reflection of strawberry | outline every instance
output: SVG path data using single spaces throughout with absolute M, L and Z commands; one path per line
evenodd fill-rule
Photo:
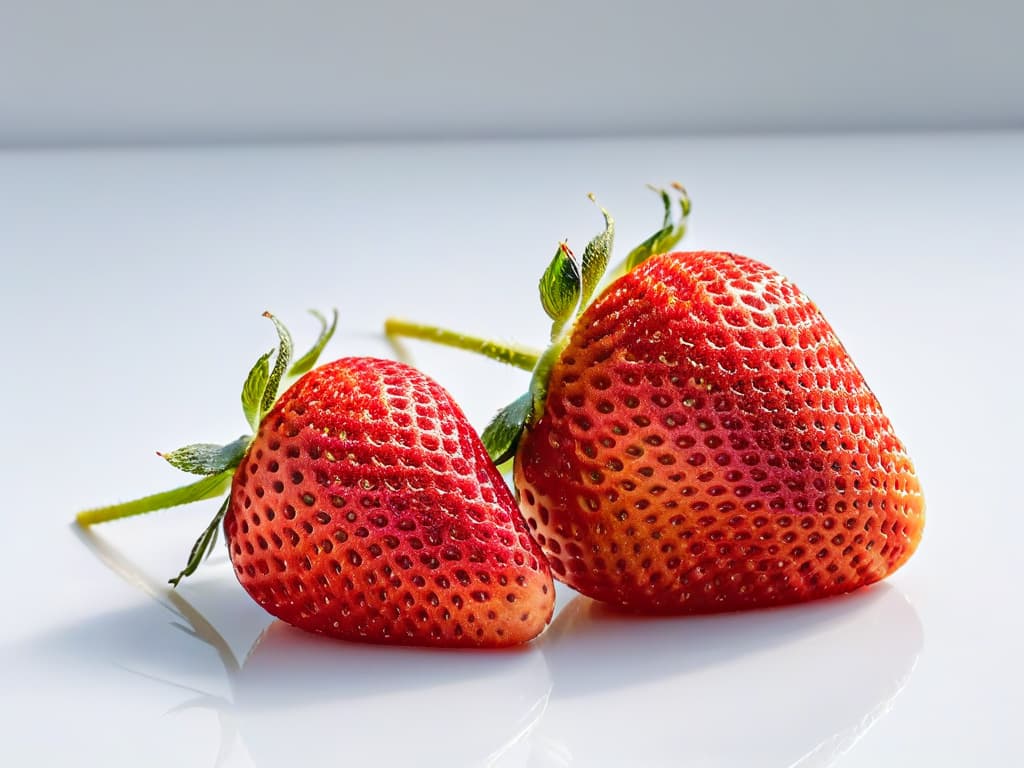
M 883 578 L 905 562 L 921 538 L 924 505 L 914 468 L 879 404 L 825 319 L 804 294 L 772 269 L 756 261 L 727 253 L 663 253 L 683 232 L 667 220 L 665 228 L 629 256 L 619 278 L 590 302 L 610 248 L 612 222 L 584 253 L 582 275 L 567 248 L 561 247 L 540 284 L 545 308 L 554 321 L 551 348 L 522 365 L 535 371 L 531 391 L 500 413 L 484 437 L 496 460 L 515 454 L 515 482 L 521 505 L 558 578 L 589 596 L 642 611 L 704 612 L 797 601 L 845 592 Z M 426 336 L 399 324 L 390 330 Z
M 831 766 L 895 706 L 898 721 L 901 692 L 910 680 L 924 641 L 921 623 L 912 605 L 896 590 L 884 585 L 844 597 L 769 611 L 686 617 L 629 616 L 579 596 L 561 609 L 540 642 L 553 682 L 548 709 L 533 738 L 538 745 L 555 743 L 572 756 L 574 765 L 699 766 Z M 619 730 L 592 727 L 614 710 Z M 743 738 L 736 735 L 736 712 L 743 713 Z M 623 648 L 644 649 L 623 661 Z M 650 702 L 672 702 L 672 707 L 651 707 Z
M 197 543 L 182 576 L 192 573 L 212 545 L 222 521 L 236 576 L 248 593 L 269 612 L 300 628 L 349 639 L 410 644 L 461 646 L 500 646 L 525 642 L 540 632 L 552 615 L 553 593 L 548 566 L 531 538 L 508 490 L 469 423 L 445 389 L 405 364 L 369 358 L 346 358 L 312 370 L 276 400 L 277 387 L 289 363 L 291 344 L 287 331 L 277 323 L 282 343 L 272 370 L 266 355 L 256 364 L 243 392 L 243 405 L 257 433 L 225 446 L 195 445 L 165 455 L 174 466 L 208 476 L 190 487 L 79 515 L 80 522 L 88 524 L 213 496 L 230 482 L 231 492 L 212 523 Z M 297 374 L 314 366 L 315 356 L 299 361 Z
M 344 741 L 346 761 L 356 765 L 505 766 L 526 764 L 533 733 L 545 712 L 551 685 L 544 655 L 538 642 L 509 652 L 469 653 L 443 648 L 386 647 L 353 643 L 340 652 L 337 643 L 287 626 L 258 611 L 240 612 L 221 591 L 223 582 L 205 580 L 189 590 L 168 591 L 90 528 L 79 532 L 81 540 L 97 557 L 132 586 L 141 588 L 175 616 L 169 623 L 156 603 L 143 602 L 118 624 L 106 617 L 55 635 L 59 647 L 67 652 L 73 639 L 82 640 L 101 664 L 117 660 L 175 688 L 199 694 L 171 710 L 215 711 L 221 724 L 221 748 L 216 764 L 222 765 L 239 737 L 254 766 L 306 765 L 323 762 L 324 740 L 313 738 L 281 738 L 282 733 L 332 733 Z M 168 653 L 186 654 L 172 668 L 208 670 L 208 660 L 198 648 L 187 646 L 198 641 L 209 645 L 218 655 L 229 691 L 222 696 L 196 691 L 194 680 L 166 679 Z M 436 738 L 454 723 L 473 723 L 454 739 Z M 403 739 L 394 739 L 395 725 L 400 723 Z M 187 763 L 196 763 L 194 747 Z M 82 648 L 73 646 L 78 659 Z
M 346 764 L 366 766 L 526 766 L 534 731 L 543 721 L 551 685 L 545 658 L 538 643 L 510 652 L 464 654 L 443 649 L 385 648 L 370 645 L 354 646 L 339 654 L 334 644 L 276 622 L 261 636 L 250 651 L 233 684 L 233 708 L 244 744 L 255 766 L 312 765 L 324 763 L 324 742 L 315 738 L 282 739 L 281 725 L 293 733 L 332 733 L 344 747 Z M 443 737 L 458 723 L 457 737 Z

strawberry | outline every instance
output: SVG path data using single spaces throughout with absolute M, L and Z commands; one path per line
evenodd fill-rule
M 554 592 L 548 564 L 529 534 L 509 490 L 462 411 L 443 388 L 413 367 L 393 361 L 352 357 L 314 368 L 318 354 L 335 328 L 325 323 L 316 347 L 289 370 L 300 377 L 278 400 L 276 393 L 290 361 L 291 339 L 285 327 L 273 318 L 281 340 L 272 370 L 269 353 L 258 360 L 243 389 L 243 407 L 255 432 L 226 446 L 194 445 L 164 455 L 175 467 L 206 476 L 197 483 L 159 495 L 79 514 L 78 522 L 87 525 L 219 495 L 230 485 L 230 492 L 212 522 L 196 542 L 185 569 L 171 583 L 193 573 L 212 548 L 222 524 L 235 574 L 248 594 L 271 614 L 301 629 L 351 640 L 417 645 L 497 647 L 526 642 L 541 632 L 552 616 Z
M 743 256 L 716 252 L 667 252 L 683 234 L 691 204 L 679 186 L 682 217 L 673 223 L 668 193 L 664 227 L 630 254 L 603 292 L 594 288 L 604 270 L 613 235 L 612 219 L 583 255 L 582 272 L 568 248 L 562 244 L 541 282 L 541 301 L 553 320 L 552 345 L 541 356 L 517 349 L 519 366 L 534 371 L 530 392 L 499 413 L 483 437 L 496 462 L 514 456 L 514 482 L 524 514 L 556 577 L 588 596 L 639 612 L 709 612 L 802 601 L 850 591 L 884 578 L 905 563 L 920 542 L 925 502 L 913 465 L 871 390 L 820 311 L 799 289 L 768 266 Z M 390 320 L 389 333 L 442 341 L 513 362 L 512 354 L 497 355 L 487 341 Z

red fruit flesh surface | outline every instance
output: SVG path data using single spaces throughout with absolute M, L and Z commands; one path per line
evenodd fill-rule
M 529 533 L 506 484 L 490 461 L 477 435 L 449 394 L 425 375 L 401 363 L 369 358 L 345 358 L 311 371 L 285 393 L 265 419 L 234 479 L 224 526 L 236 575 L 247 592 L 270 613 L 299 628 L 352 640 L 443 646 L 505 646 L 525 642 L 540 633 L 552 616 L 554 591 L 547 563 Z
M 886 577 L 908 559 L 920 541 L 925 505 L 912 463 L 879 404 L 820 311 L 799 289 L 764 264 L 729 253 L 695 252 L 655 256 L 611 285 L 582 315 L 551 373 L 545 412 L 520 440 L 514 479 L 529 526 L 548 557 L 555 576 L 588 596 L 634 610 L 656 612 L 708 612 L 800 601 L 846 592 Z

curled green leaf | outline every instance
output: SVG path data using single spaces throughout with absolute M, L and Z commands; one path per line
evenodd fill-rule
M 217 540 L 217 532 L 225 515 L 230 502 L 230 495 L 224 501 L 213 519 L 197 540 L 191 549 L 187 563 L 183 570 L 175 577 L 169 580 L 170 585 L 177 587 L 182 579 L 193 574 L 204 559 L 208 556 Z
M 501 464 L 514 456 L 521 436 L 525 426 L 532 414 L 533 404 L 533 396 L 531 392 L 527 392 L 499 411 L 481 435 L 481 439 L 494 464 Z
M 581 291 L 581 277 L 579 267 L 574 256 L 566 244 L 562 241 L 539 283 L 540 298 L 545 311 L 553 322 L 551 335 L 552 339 L 556 338 L 567 320 L 572 316 L 579 302 Z
M 629 253 L 621 270 L 622 274 L 628 272 L 654 255 L 667 252 L 682 239 L 685 234 L 691 207 L 689 195 L 681 184 L 674 182 L 671 187 L 679 194 L 680 218 L 673 223 L 671 198 L 666 190 L 652 187 L 661 196 L 665 210 L 662 228 L 649 237 Z
M 582 290 L 578 313 L 582 313 L 590 301 L 607 268 L 614 241 L 614 221 L 606 209 L 600 207 L 605 223 L 605 229 L 590 241 L 584 251 L 582 259 Z M 592 193 L 589 198 L 596 203 L 596 199 Z
M 269 360 L 274 350 L 270 350 L 259 358 L 251 369 L 243 386 L 241 398 L 244 415 L 254 432 L 258 429 L 261 415 L 261 405 L 263 396 L 268 384 L 270 375 L 270 367 Z
M 659 194 L 662 200 L 664 212 L 663 217 L 662 230 L 670 229 L 672 223 L 672 208 L 670 195 L 665 189 L 656 187 L 652 185 L 647 185 L 650 190 Z
M 221 445 L 205 443 L 189 445 L 174 451 L 158 454 L 176 468 L 189 473 L 203 475 L 216 475 L 238 466 L 245 454 L 252 439 L 251 435 L 244 435 L 227 445 Z
M 315 310 L 309 310 L 312 315 L 320 322 L 321 328 L 318 338 L 311 349 L 296 361 L 288 372 L 289 376 L 296 377 L 306 373 L 314 367 L 322 351 L 335 332 L 338 320 L 338 309 L 332 309 L 332 322 L 329 324 L 323 314 Z
M 267 413 L 272 407 L 276 400 L 280 384 L 289 366 L 293 350 L 293 342 L 290 334 L 285 326 L 273 315 L 269 312 L 264 312 L 264 317 L 268 318 L 273 322 L 279 337 L 279 345 L 276 358 L 266 387 L 264 391 L 261 406 L 261 414 Z

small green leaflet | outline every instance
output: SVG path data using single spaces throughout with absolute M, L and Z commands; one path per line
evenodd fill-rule
M 648 189 L 658 193 L 662 200 L 664 210 L 663 219 L 662 230 L 669 229 L 672 223 L 672 214 L 671 199 L 667 191 L 664 189 L 648 185 Z
M 309 310 L 312 315 L 320 322 L 321 328 L 319 336 L 311 349 L 294 363 L 287 375 L 297 377 L 311 370 L 315 365 L 322 351 L 335 332 L 338 320 L 338 309 L 332 309 L 332 320 L 329 326 L 324 315 L 315 310 Z
M 551 339 L 556 338 L 567 320 L 572 316 L 579 302 L 581 287 L 581 278 L 578 263 L 565 242 L 559 246 L 552 260 L 542 276 L 539 285 L 540 298 L 545 311 L 553 321 Z
M 586 308 L 607 268 L 614 241 L 614 221 L 606 209 L 600 208 L 605 221 L 605 229 L 591 240 L 584 251 L 582 259 L 582 293 L 578 313 L 582 313 Z M 590 199 L 596 203 L 595 197 L 591 194 Z
M 258 429 L 261 418 L 273 405 L 286 372 L 288 377 L 297 377 L 311 370 L 316 364 L 322 351 L 335 332 L 339 315 L 335 308 L 330 325 L 324 315 L 314 309 L 309 311 L 321 324 L 320 333 L 312 348 L 288 369 L 293 348 L 291 337 L 285 326 L 269 313 L 263 313 L 274 322 L 280 341 L 277 358 L 272 372 L 269 361 L 274 349 L 260 357 L 251 370 L 243 387 L 241 399 L 245 416 L 254 432 Z
M 182 578 L 192 575 L 196 570 L 201 562 L 210 554 L 217 539 L 217 533 L 230 503 L 230 495 L 224 501 L 213 519 L 194 544 L 190 552 L 186 566 L 177 576 L 169 580 L 170 585 L 177 587 Z
M 261 402 L 269 380 L 270 374 L 269 360 L 274 350 L 270 350 L 259 358 L 249 373 L 243 387 L 241 398 L 243 410 L 246 419 L 253 431 L 258 430 L 261 414 Z
M 236 467 L 241 461 L 252 439 L 251 435 L 243 435 L 233 442 L 224 446 L 206 443 L 189 445 L 173 451 L 159 455 L 176 468 L 192 474 L 207 475 L 215 475 Z
M 514 456 L 520 437 L 532 413 L 533 403 L 533 393 L 527 392 L 497 413 L 497 414 L 481 435 L 482 441 L 494 464 L 500 464 Z
M 285 326 L 273 315 L 269 312 L 264 312 L 264 316 L 270 319 L 274 324 L 279 337 L 279 346 L 277 356 L 266 387 L 264 391 L 261 406 L 261 413 L 265 414 L 271 409 L 276 399 L 281 381 L 288 369 L 293 350 L 293 343 L 290 334 Z
M 672 212 L 671 199 L 667 190 L 651 187 L 660 194 L 664 207 L 663 227 L 632 250 L 626 258 L 624 272 L 630 271 L 653 255 L 665 253 L 681 240 L 686 231 L 687 222 L 691 207 L 691 201 L 684 187 L 676 182 L 671 185 L 680 197 L 680 217 L 678 222 L 672 222 Z

